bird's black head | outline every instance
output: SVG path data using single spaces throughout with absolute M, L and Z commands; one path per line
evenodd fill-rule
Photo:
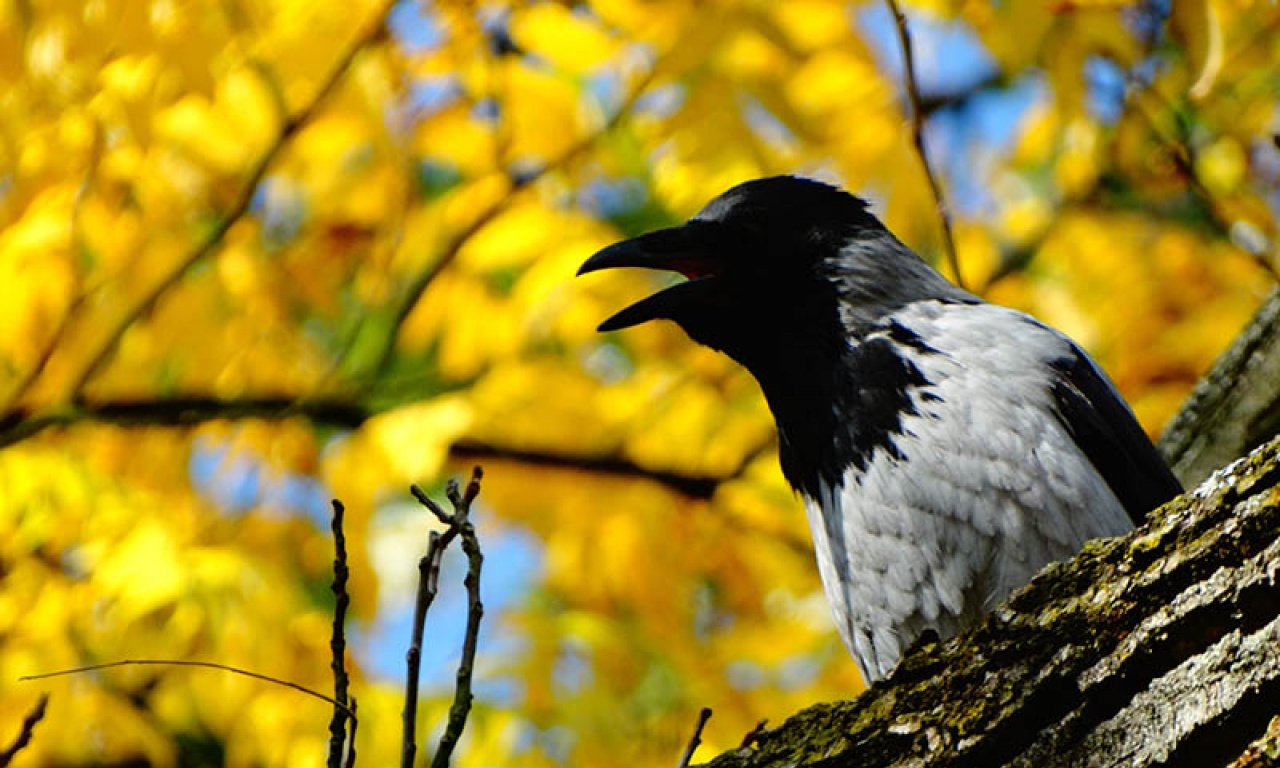
M 790 336 L 839 333 L 833 269 L 845 244 L 861 236 L 886 233 L 881 224 L 867 210 L 866 202 L 827 184 L 783 175 L 742 183 L 714 199 L 685 224 L 623 241 L 598 252 L 581 266 L 578 274 L 614 267 L 642 267 L 680 272 L 689 279 L 619 311 L 599 326 L 601 331 L 621 329 L 654 319 L 673 319 L 697 342 L 725 351 L 750 369 L 764 347 Z
M 722 351 L 747 368 L 759 382 L 777 421 L 784 472 L 793 485 L 816 494 L 821 471 L 837 479 L 854 454 L 853 439 L 839 414 L 867 405 L 853 402 L 866 367 L 855 364 L 858 342 L 882 325 L 889 314 L 908 303 L 924 299 L 977 301 L 953 286 L 889 233 L 859 198 L 820 182 L 784 176 L 746 182 L 720 195 L 684 225 L 647 234 L 607 247 L 584 262 L 578 274 L 614 267 L 642 267 L 680 272 L 688 279 L 625 308 L 600 325 L 602 331 L 625 328 L 654 319 L 672 319 L 696 341 Z M 916 385 L 911 377 L 891 376 L 890 385 Z M 896 418 L 896 409 L 881 416 Z

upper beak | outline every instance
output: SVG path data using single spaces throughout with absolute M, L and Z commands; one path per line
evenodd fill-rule
M 652 232 L 606 247 L 585 261 L 577 271 L 578 275 L 614 267 L 638 267 L 679 272 L 691 280 L 667 288 L 616 313 L 598 327 L 601 332 L 621 329 L 659 318 L 671 318 L 678 307 L 696 302 L 705 295 L 721 267 L 720 261 L 713 255 L 716 250 L 709 237 L 711 233 L 709 224 L 694 221 L 677 227 Z

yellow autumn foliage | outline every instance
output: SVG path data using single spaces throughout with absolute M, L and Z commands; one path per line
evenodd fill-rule
M 346 502 L 351 576 L 350 666 L 360 713 L 359 765 L 398 760 L 404 616 L 431 516 L 408 505 L 410 482 L 441 499 L 444 480 L 482 462 L 487 473 L 474 516 L 487 555 L 475 705 L 454 764 L 462 766 L 671 765 L 702 706 L 716 710 L 695 760 L 735 746 L 750 727 L 816 701 L 855 696 L 862 684 L 829 624 L 799 503 L 777 468 L 772 419 L 753 379 L 726 359 L 661 323 L 600 336 L 597 323 L 669 278 L 622 272 L 572 278 L 582 260 L 616 239 L 681 221 L 730 185 L 761 175 L 799 173 L 849 185 L 924 258 L 943 262 L 937 208 L 915 152 L 891 18 L 880 3 L 655 0 L 466 3 L 176 0 L 47 0 L 0 4 L 0 743 L 7 743 L 42 690 L 53 693 L 47 717 L 15 764 L 317 766 L 326 756 L 328 706 L 290 690 L 210 670 L 145 666 L 24 683 L 19 676 L 130 658 L 216 661 L 329 691 L 329 498 Z M 1276 243 L 1278 48 L 1267 35 L 1280 21 L 1273 4 L 1174 0 L 1166 20 L 1131 2 L 908 3 L 927 120 L 924 137 L 951 208 L 961 270 L 970 288 L 1064 328 L 1100 359 L 1154 435 L 1251 314 L 1276 276 L 1240 232 Z M 420 708 L 420 756 L 433 751 L 451 704 L 461 576 L 445 563 Z

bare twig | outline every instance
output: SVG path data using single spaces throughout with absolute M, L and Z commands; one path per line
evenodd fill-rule
M 767 727 L 768 723 L 768 719 L 760 719 L 754 727 L 744 735 L 739 748 L 744 749 L 750 746 L 769 730 Z
M 896 0 L 885 0 L 892 14 L 903 53 L 903 77 L 912 112 L 911 118 L 913 143 L 934 198 L 940 221 L 946 255 L 957 284 L 964 289 L 965 284 L 961 273 L 951 225 L 949 210 L 940 185 L 929 161 L 923 137 L 925 112 L 917 84 L 912 46 L 906 19 Z
M 77 397 L 87 382 L 94 377 L 111 357 L 125 333 L 135 320 L 150 311 L 159 299 L 198 263 L 217 249 L 232 226 L 248 211 L 256 190 L 271 165 L 291 139 L 316 113 L 321 104 L 335 91 L 359 53 L 381 38 L 385 29 L 384 20 L 395 4 L 394 0 L 386 0 L 374 15 L 373 19 L 342 54 L 323 83 L 305 106 L 283 122 L 274 142 L 259 158 L 241 186 L 234 203 L 224 212 L 191 252 L 138 298 L 108 332 L 104 341 L 77 375 L 70 391 Z
M 349 680 L 345 665 L 345 616 L 350 600 L 347 590 L 349 571 L 347 561 L 346 542 L 343 528 L 345 508 L 336 498 L 332 503 L 333 510 L 332 525 L 335 546 L 334 577 L 331 588 L 336 597 L 331 638 L 331 665 L 334 682 L 334 700 L 343 705 L 347 705 Z M 343 764 L 343 742 L 354 736 L 348 734 L 346 726 L 347 715 L 343 708 L 335 706 L 330 725 L 330 745 L 328 757 L 328 768 L 341 768 Z
M 384 373 L 391 361 L 400 329 L 431 284 L 453 263 L 468 240 L 510 206 L 520 190 L 531 185 L 547 173 L 563 167 L 585 152 L 617 126 L 647 89 L 655 74 L 655 68 L 639 79 L 615 112 L 594 132 L 582 138 L 559 155 L 531 172 L 512 179 L 509 192 L 482 211 L 466 226 L 449 237 L 440 249 L 441 255 L 432 265 L 423 270 L 408 283 L 393 311 L 393 321 L 373 369 L 375 376 Z
M 351 713 L 350 727 L 347 739 L 347 747 L 346 756 L 343 764 L 343 768 L 354 768 L 356 753 L 355 743 L 358 724 L 356 717 L 357 707 L 357 699 L 352 695 L 349 700 L 349 704 Z
M 420 579 L 416 602 L 412 641 L 407 656 L 408 669 L 402 743 L 402 768 L 412 768 L 416 752 L 416 711 L 420 656 L 426 614 L 437 593 L 440 568 L 444 551 L 455 537 L 462 536 L 462 548 L 468 559 L 468 571 L 464 582 L 468 593 L 468 618 L 463 647 L 455 682 L 455 694 L 445 729 L 432 761 L 433 768 L 443 768 L 447 766 L 468 718 L 472 701 L 471 683 L 483 609 L 479 591 L 480 576 L 483 557 L 469 516 L 471 504 L 479 493 L 482 470 L 477 465 L 465 490 L 460 492 L 456 481 L 450 480 L 445 491 L 454 511 L 448 513 L 416 486 L 411 486 L 411 494 L 448 528 L 442 533 L 433 530 L 429 535 L 427 554 L 419 562 Z
M 708 707 L 705 707 L 700 711 L 698 720 L 692 733 L 685 750 L 680 760 L 677 764 L 677 768 L 688 768 L 693 755 L 701 741 L 701 735 L 706 724 L 712 714 L 712 710 Z
M 460 532 L 462 548 L 468 559 L 468 571 L 464 581 L 468 596 L 468 617 L 461 657 L 456 675 L 454 700 L 450 708 L 447 724 L 432 762 L 432 768 L 446 768 L 465 726 L 472 704 L 471 685 L 480 624 L 484 612 L 479 590 L 483 558 L 474 529 L 468 518 L 471 503 L 479 493 L 482 470 L 476 466 L 464 494 L 459 494 L 456 483 L 449 482 L 448 495 L 455 509 L 454 524 Z
M 44 693 L 24 719 L 19 734 L 11 745 L 0 753 L 0 768 L 8 766 L 15 756 L 30 743 L 35 727 L 44 717 L 50 694 Z
M 457 534 L 451 527 L 443 535 L 436 531 L 429 532 L 427 553 L 419 560 L 419 582 L 416 597 L 411 643 L 406 654 L 407 671 L 402 733 L 401 768 L 413 768 L 417 751 L 416 728 L 420 662 L 426 615 L 438 591 L 438 577 L 444 551 L 449 541 Z
M 217 663 L 187 660 L 167 660 L 140 659 L 136 660 L 124 660 L 100 664 L 91 665 L 20 677 L 20 681 L 29 681 L 127 666 L 173 666 L 194 667 L 219 670 L 271 683 L 294 690 L 328 703 L 341 710 L 354 721 L 355 714 L 353 709 L 326 695 L 292 682 L 262 674 Z

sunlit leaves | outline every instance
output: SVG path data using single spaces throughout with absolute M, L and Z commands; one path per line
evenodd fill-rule
M 17 675 L 127 656 L 212 658 L 325 688 L 329 495 L 348 502 L 357 629 L 395 589 L 381 513 L 415 483 L 470 469 L 454 455 L 458 444 L 490 451 L 483 528 L 529 531 L 540 558 L 494 618 L 502 644 L 481 650 L 482 695 L 462 746 L 461 765 L 671 764 L 699 707 L 716 708 L 704 748 L 731 748 L 758 719 L 859 690 L 855 671 L 828 626 L 800 506 L 776 467 L 770 415 L 751 377 L 665 323 L 599 336 L 594 327 L 612 312 L 666 284 L 663 276 L 622 271 L 572 279 L 581 260 L 618 237 L 680 221 L 734 182 L 774 172 L 816 175 L 857 189 L 908 245 L 937 260 L 937 214 L 908 135 L 892 35 L 873 3 L 785 2 L 404 3 L 370 32 L 373 3 L 61 0 L 0 5 L 0 431 L 34 413 L 73 422 L 2 449 L 0 465 L 0 699 L 25 704 Z M 1275 238 L 1276 10 L 1265 4 L 1175 1 L 1169 20 L 1152 16 L 1151 3 L 1103 2 L 910 3 L 929 107 L 926 139 L 944 174 L 964 272 L 985 297 L 1029 311 L 1074 335 L 1098 357 L 1154 432 L 1261 300 L 1269 276 L 1230 239 L 1243 225 Z M 58 682 L 40 760 L 175 763 L 202 749 L 232 765 L 315 765 L 323 751 L 323 709 L 238 678 L 147 669 Z M 393 686 L 357 675 L 364 764 L 395 761 L 399 703 Z M 238 413 L 186 428 L 182 400 L 347 404 L 343 414 Z M 76 408 L 101 402 L 157 404 L 159 426 L 83 424 Z M 359 34 L 371 35 L 318 104 L 311 101 Z M 423 703 L 424 723 L 441 724 L 447 691 L 435 688 Z M 947 36 L 972 31 L 985 50 L 958 57 Z M 19 706 L 0 710 L 0 734 L 11 731 Z

